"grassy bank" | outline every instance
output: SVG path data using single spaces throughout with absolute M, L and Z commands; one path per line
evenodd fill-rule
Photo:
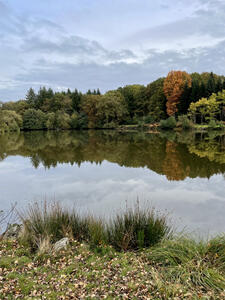
M 5 241 L 0 243 L 1 256 L 0 261 L 0 299 L 7 299 L 166 299 L 225 299 L 225 269 L 224 265 L 225 259 L 225 238 L 212 240 L 208 243 L 197 243 L 191 240 L 183 238 L 170 241 L 166 240 L 153 247 L 137 251 L 119 252 L 108 246 L 101 246 L 92 250 L 89 245 L 71 240 L 69 248 L 57 253 L 31 253 L 27 247 L 16 241 Z
M 83 217 L 74 212 L 68 212 L 57 205 L 31 206 L 22 218 L 24 225 L 19 237 L 13 240 L 3 239 L 0 243 L 0 299 L 166 299 L 225 299 L 225 237 L 218 237 L 209 241 L 196 241 L 187 237 L 174 237 L 166 217 L 151 210 L 140 211 L 138 207 L 117 216 L 108 223 L 89 216 Z M 69 240 L 69 245 L 60 251 L 55 251 L 54 243 L 66 235 Z

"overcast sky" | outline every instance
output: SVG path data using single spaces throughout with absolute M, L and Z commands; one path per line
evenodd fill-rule
M 224 74 L 225 58 L 225 0 L 219 0 L 93 0 L 40 0 L 36 1 L 26 0 L 0 0 L 0 101 L 23 99 L 27 89 L 31 86 L 36 89 L 43 85 L 50 86 L 56 90 L 77 88 L 83 91 L 99 87 L 102 92 L 128 84 L 138 83 L 145 84 L 167 74 L 172 69 L 181 69 L 190 72 L 214 71 L 219 74 Z

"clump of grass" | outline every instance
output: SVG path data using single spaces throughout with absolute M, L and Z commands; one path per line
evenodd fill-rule
M 148 210 L 142 211 L 138 208 L 128 210 L 124 213 L 119 215 L 108 223 L 103 220 L 88 216 L 81 216 L 75 211 L 70 211 L 63 209 L 56 203 L 48 205 L 45 202 L 44 205 L 35 204 L 30 206 L 26 214 L 22 219 L 24 226 L 22 236 L 22 240 L 30 246 L 35 251 L 38 247 L 41 252 L 51 248 L 51 244 L 66 236 L 81 242 L 85 240 L 92 248 L 104 245 L 112 246 L 116 249 L 122 251 L 135 250 L 146 247 L 150 247 L 161 241 L 163 238 L 168 237 L 171 232 L 171 228 L 168 224 L 166 216 L 161 216 L 153 210 Z
M 163 241 L 160 245 L 158 245 L 149 251 L 148 256 L 150 263 L 161 269 L 161 273 L 163 277 L 163 280 L 175 283 L 185 284 L 190 287 L 197 286 L 201 286 L 201 288 L 206 290 L 213 289 L 220 291 L 225 289 L 224 265 L 225 257 L 225 238 L 217 238 L 207 242 L 202 241 L 198 242 L 192 239 L 181 237 L 181 238 Z
M 207 250 L 206 254 L 208 259 L 210 260 L 211 264 L 217 268 L 221 271 L 225 272 L 225 236 L 219 236 L 209 241 L 209 242 L 207 245 Z
M 161 245 L 152 249 L 149 254 L 149 259 L 153 262 L 160 265 L 165 266 L 176 266 L 187 263 L 191 260 L 195 259 L 196 260 L 200 259 L 201 257 L 205 255 L 206 251 L 206 247 L 204 242 L 198 242 L 194 240 L 183 237 L 178 238 L 164 241 Z
M 36 203 L 32 205 L 30 205 L 26 213 L 21 217 L 24 225 L 21 237 L 24 242 L 29 244 L 31 248 L 35 249 L 45 241 L 48 240 L 50 244 L 55 242 L 66 236 L 69 236 L 80 241 L 84 239 L 84 237 L 88 235 L 88 222 L 86 219 L 82 218 L 74 211 L 70 212 L 66 209 L 62 209 L 58 203 L 49 204 L 45 203 L 40 205 Z
M 134 209 L 129 209 L 124 213 L 116 216 L 107 227 L 107 234 L 109 243 L 118 250 L 124 250 L 122 251 L 132 250 L 136 250 L 141 248 L 150 247 L 156 244 L 164 238 L 169 236 L 171 233 L 171 227 L 168 225 L 166 216 L 161 216 L 153 210 L 140 211 L 138 207 Z

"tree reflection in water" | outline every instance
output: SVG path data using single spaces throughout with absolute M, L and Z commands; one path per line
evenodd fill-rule
M 115 163 L 121 166 L 138 168 L 145 167 L 159 174 L 165 175 L 168 180 L 183 180 L 188 177 L 193 178 L 199 177 L 208 178 L 215 174 L 225 174 L 225 135 L 218 132 L 212 132 L 201 134 L 196 134 L 192 132 L 177 133 L 173 132 L 166 132 L 155 134 L 141 132 L 135 133 L 120 133 L 116 131 L 65 131 L 61 132 L 51 131 L 34 131 L 30 132 L 16 133 L 0 136 L 0 160 L 4 160 L 8 156 L 12 156 L 19 155 L 25 157 L 30 157 L 33 167 L 37 169 L 41 163 L 46 168 L 56 167 L 59 163 L 76 164 L 79 166 L 86 161 L 93 163 L 100 164 L 104 160 Z

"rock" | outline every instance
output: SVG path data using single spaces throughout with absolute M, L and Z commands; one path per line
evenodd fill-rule
M 66 249 L 69 243 L 69 238 L 62 238 L 62 239 L 56 242 L 53 246 L 53 250 L 56 252 L 57 252 L 63 249 Z
M 16 224 L 12 224 L 8 225 L 8 226 L 6 230 L 3 234 L 3 236 L 2 234 L 3 239 L 14 239 L 18 238 L 20 232 L 22 228 L 22 225 Z

